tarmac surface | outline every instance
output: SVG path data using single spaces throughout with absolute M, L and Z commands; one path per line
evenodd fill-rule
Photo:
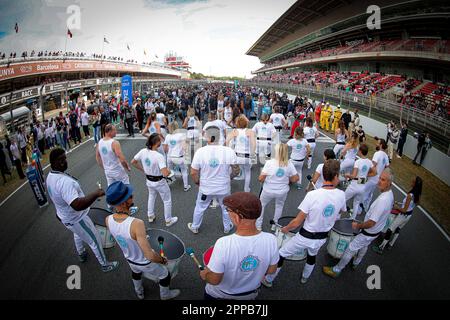
M 2 221 L 0 228 L 0 299 L 136 299 L 131 279 L 131 271 L 118 245 L 105 251 L 109 260 L 118 260 L 121 266 L 115 271 L 104 274 L 90 248 L 87 262 L 81 264 L 77 257 L 72 234 L 56 218 L 53 203 L 39 209 L 30 187 L 26 185 L 13 195 L 1 208 Z M 322 266 L 335 264 L 336 260 L 327 253 L 326 244 L 322 247 L 317 258 L 316 267 L 307 284 L 301 285 L 300 279 L 304 261 L 286 261 L 272 288 L 261 288 L 258 299 L 278 300 L 337 299 L 450 299 L 450 243 L 421 211 L 415 209 L 413 217 L 401 233 L 393 249 L 379 256 L 370 249 L 357 270 L 345 269 L 337 280 L 329 278 L 322 273 Z M 144 220 L 147 227 L 164 229 L 178 236 L 187 247 L 193 247 L 198 257 L 224 235 L 220 209 L 207 209 L 199 234 L 195 235 L 186 226 L 191 221 L 198 189 L 190 178 L 191 190 L 184 193 L 180 177 L 171 187 L 173 215 L 179 217 L 179 222 L 167 229 L 164 224 L 162 200 L 157 196 L 156 205 L 157 219 L 151 225 L 146 218 L 147 200 L 148 195 L 144 175 L 134 168 L 129 176 L 134 189 L 135 204 L 141 208 L 136 216 Z M 68 155 L 69 173 L 78 179 L 85 194 L 95 190 L 97 181 L 106 186 L 105 175 L 95 161 L 94 141 L 90 140 Z M 205 283 L 200 279 L 198 269 L 186 254 L 180 263 L 178 275 L 172 280 L 171 287 L 181 289 L 180 299 L 188 300 L 203 299 Z M 292 185 L 283 212 L 283 216 L 296 216 L 297 208 L 306 193 Z M 307 185 L 306 176 L 311 173 L 322 160 L 323 149 L 334 146 L 334 141 L 322 136 L 317 143 L 312 169 L 303 169 L 303 187 Z M 145 139 L 135 138 L 119 138 L 125 155 L 129 161 L 141 149 L 145 147 Z M 81 269 L 81 290 L 69 290 L 66 284 L 69 274 L 65 272 L 70 265 L 78 265 Z M 367 266 L 378 265 L 381 271 L 381 290 L 369 290 L 367 286 L 368 275 Z M 159 286 L 151 280 L 144 280 L 146 299 L 159 300 Z M 257 164 L 252 167 L 251 191 L 258 195 L 261 186 L 257 180 L 261 165 Z M 263 231 L 270 232 L 269 220 L 273 217 L 274 202 L 266 210 Z M 243 190 L 243 181 L 232 181 L 232 192 Z M 393 188 L 396 201 L 402 201 L 404 196 L 398 189 Z M 104 198 L 91 207 L 106 208 Z

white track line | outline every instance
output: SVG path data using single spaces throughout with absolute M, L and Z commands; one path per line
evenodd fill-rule
M 24 186 L 28 184 L 28 180 L 21 185 L 14 191 L 4 200 L 0 203 L 0 207 L 4 205 L 12 196 Z M 89 141 L 93 140 L 93 138 L 91 138 L 87 140 L 76 146 L 72 149 L 69 150 L 68 153 L 69 154 Z M 51 165 L 49 164 L 48 164 L 42 169 L 43 171 L 45 170 Z
M 447 240 L 449 243 L 450 241 L 450 237 L 445 231 L 434 219 L 423 207 L 419 206 L 416 207 L 421 210 L 424 215 L 430 220 L 443 235 Z M 405 191 L 399 186 L 395 183 L 393 183 L 393 186 L 400 192 L 405 196 L 407 195 Z M 323 133 L 319 131 L 318 131 L 320 134 L 328 138 L 334 142 L 335 142 L 335 140 L 330 138 Z

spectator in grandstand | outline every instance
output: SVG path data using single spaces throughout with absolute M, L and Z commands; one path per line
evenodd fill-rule
M 397 158 L 401 158 L 403 154 L 403 149 L 404 145 L 406 142 L 408 131 L 407 124 L 405 123 L 400 119 L 401 128 L 400 133 L 397 149 Z
M 431 149 L 432 145 L 430 134 L 426 132 L 423 133 L 416 136 L 418 141 L 417 150 L 417 152 L 412 163 L 416 165 L 423 165 L 422 164 L 429 149 Z M 417 163 L 416 161 L 419 155 L 420 154 L 421 154 L 420 161 L 420 163 L 418 164 Z

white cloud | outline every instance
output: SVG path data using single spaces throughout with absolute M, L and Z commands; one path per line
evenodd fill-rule
M 43 0 L 39 1 L 17 0 L 14 6 L 9 5 L 0 15 L 0 31 L 11 33 L 0 40 L 0 51 L 8 51 L 13 48 L 17 51 L 35 49 L 63 50 L 67 29 L 65 23 L 67 6 L 75 3 L 81 7 L 81 30 L 71 30 L 75 37 L 68 40 L 68 50 L 90 53 L 101 53 L 104 34 L 110 43 L 105 45 L 105 55 L 115 55 L 143 61 L 145 57 L 143 53 L 146 49 L 148 59 L 152 59 L 156 53 L 161 61 L 166 52 L 173 51 L 185 57 L 192 67 L 192 71 L 218 75 L 250 76 L 250 72 L 260 67 L 259 60 L 255 57 L 246 56 L 245 53 L 250 47 L 267 29 L 273 22 L 293 4 L 296 0 L 284 0 L 280 1 L 234 0 L 189 1 L 179 5 L 180 0 L 131 0 L 121 1 L 99 0 L 81 0 L 77 1 L 63 0 Z M 3 17 L 9 15 L 9 11 L 14 11 L 14 16 L 19 17 L 20 35 L 12 34 L 14 23 L 10 18 L 7 22 Z M 132 49 L 131 53 L 125 46 L 128 42 Z

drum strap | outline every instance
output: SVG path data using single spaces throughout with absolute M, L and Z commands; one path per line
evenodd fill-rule
M 306 238 L 315 240 L 326 239 L 328 236 L 328 232 L 318 232 L 314 233 L 310 232 L 303 228 L 301 228 L 299 232 L 299 234 Z
M 146 175 L 147 180 L 148 180 L 152 182 L 157 182 L 163 179 L 163 176 L 156 176 Z
M 152 263 L 151 262 L 150 260 L 148 263 L 142 263 L 144 264 L 140 263 L 137 263 L 128 259 L 126 260 L 131 264 L 139 266 L 146 266 Z
M 275 129 L 278 130 L 282 130 L 283 127 L 281 126 L 275 126 Z
M 368 232 L 363 229 L 361 232 L 363 234 L 370 237 L 376 237 L 382 232 L 375 233 L 377 234 L 372 234 Z
M 249 295 L 254 293 L 258 293 L 259 289 L 259 286 L 258 288 L 254 290 L 241 293 L 235 294 L 230 294 L 225 292 L 221 290 L 220 291 L 227 295 L 232 296 L 244 296 Z
M 187 130 L 194 130 L 196 128 L 194 127 L 188 127 Z
M 257 140 L 265 140 L 270 141 L 271 139 L 271 138 L 257 137 Z

